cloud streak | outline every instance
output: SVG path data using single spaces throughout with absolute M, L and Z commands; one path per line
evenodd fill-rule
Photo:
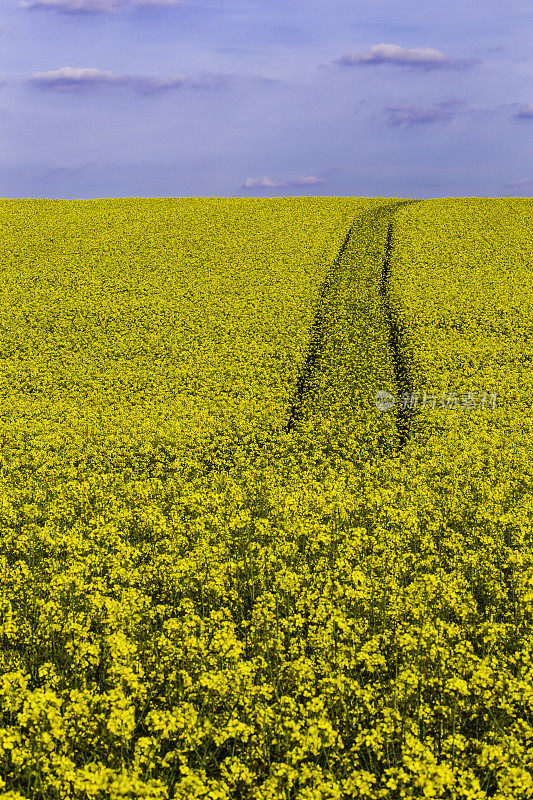
M 514 117 L 518 119 L 533 120 L 533 104 L 529 104 L 524 106 L 515 113 Z
M 24 0 L 20 3 L 20 7 L 28 9 L 38 9 L 55 11 L 60 13 L 69 14 L 85 14 L 114 13 L 120 10 L 128 8 L 144 8 L 175 7 L 183 5 L 181 0 Z
M 44 91 L 72 91 L 76 92 L 93 90 L 108 87 L 129 87 L 142 94 L 150 95 L 181 88 L 208 89 L 218 88 L 225 83 L 227 77 L 220 75 L 207 76 L 201 79 L 192 79 L 183 75 L 173 76 L 165 80 L 151 77 L 115 73 L 94 68 L 85 67 L 75 68 L 66 66 L 56 70 L 35 73 L 26 82 L 33 88 Z
M 408 127 L 424 124 L 432 124 L 450 121 L 458 115 L 458 108 L 463 104 L 459 101 L 454 99 L 447 99 L 431 106 L 423 107 L 407 104 L 399 104 L 386 107 L 385 111 L 389 124 L 395 126 L 405 125 Z
M 529 178 L 524 178 L 516 180 L 505 183 L 505 186 L 510 188 L 524 186 L 529 185 L 533 183 L 533 179 Z
M 272 177 L 268 176 L 263 176 L 259 177 L 253 178 L 250 177 L 246 179 L 241 188 L 249 189 L 260 188 L 273 188 L 307 186 L 321 185 L 326 182 L 326 178 L 321 178 L 314 176 L 308 176 L 300 177 L 284 182 L 280 182 L 274 181 Z
M 471 66 L 476 63 L 474 59 L 455 59 L 436 49 L 428 48 L 409 49 L 393 44 L 382 44 L 373 45 L 366 53 L 358 53 L 354 51 L 350 51 L 334 61 L 335 64 L 346 67 L 377 66 L 386 64 L 423 70 L 446 69 L 461 69 Z

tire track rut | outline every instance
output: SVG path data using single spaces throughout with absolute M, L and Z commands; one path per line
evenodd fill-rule
M 417 411 L 407 407 L 403 408 L 400 399 L 400 395 L 414 391 L 409 369 L 408 362 L 402 342 L 402 330 L 392 304 L 389 285 L 394 229 L 394 216 L 397 209 L 405 205 L 422 202 L 418 200 L 404 200 L 391 205 L 385 205 L 372 209 L 361 217 L 356 218 L 350 227 L 334 262 L 330 268 L 320 290 L 309 343 L 306 358 L 297 380 L 295 393 L 285 431 L 290 433 L 304 417 L 306 397 L 311 393 L 314 376 L 325 348 L 325 321 L 330 300 L 334 296 L 336 279 L 343 264 L 346 252 L 355 229 L 365 218 L 389 216 L 389 220 L 382 264 L 379 291 L 384 315 L 388 331 L 388 340 L 393 364 L 396 387 L 395 408 L 399 440 L 395 455 L 400 455 L 410 437 L 411 420 Z

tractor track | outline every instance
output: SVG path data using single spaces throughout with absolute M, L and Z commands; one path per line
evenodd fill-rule
M 389 284 L 391 259 L 393 246 L 394 218 L 395 211 L 401 206 L 421 201 L 411 200 L 398 203 L 390 213 L 390 218 L 387 233 L 385 252 L 382 267 L 381 281 L 379 290 L 387 322 L 389 333 L 389 345 L 392 357 L 396 387 L 396 398 L 395 409 L 399 439 L 395 455 L 400 455 L 410 437 L 412 418 L 416 412 L 406 403 L 402 403 L 402 399 L 412 395 L 413 385 L 404 348 L 402 342 L 402 330 L 392 305 Z
M 404 348 L 402 344 L 402 330 L 391 301 L 389 283 L 393 240 L 395 211 L 403 205 L 420 202 L 419 200 L 405 200 L 392 205 L 386 205 L 372 209 L 363 216 L 389 217 L 379 288 L 379 293 L 388 330 L 388 340 L 393 364 L 396 387 L 396 395 L 395 410 L 399 439 L 395 455 L 400 455 L 410 436 L 411 420 L 416 412 L 400 400 L 401 396 L 405 397 L 413 391 L 413 387 Z M 357 217 L 349 228 L 338 254 L 328 272 L 320 290 L 306 357 L 296 383 L 296 388 L 285 431 L 292 432 L 305 416 L 305 400 L 312 389 L 314 376 L 325 348 L 326 339 L 325 320 L 328 309 L 328 299 L 334 291 L 335 281 L 342 266 L 342 262 L 355 229 L 362 221 L 362 217 Z
M 302 418 L 304 413 L 304 398 L 311 388 L 313 375 L 318 365 L 319 360 L 324 348 L 325 341 L 324 318 L 326 310 L 326 299 L 330 292 L 335 278 L 341 265 L 342 259 L 358 220 L 354 220 L 345 237 L 335 260 L 330 268 L 322 285 L 319 295 L 317 307 L 313 322 L 307 355 L 302 369 L 297 380 L 295 396 L 285 430 L 289 433 Z

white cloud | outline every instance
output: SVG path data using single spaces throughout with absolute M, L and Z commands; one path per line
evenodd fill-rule
M 453 69 L 462 68 L 473 64 L 474 60 L 454 59 L 436 49 L 428 48 L 409 49 L 393 44 L 379 44 L 371 47 L 366 53 L 348 52 L 334 62 L 343 66 L 377 65 L 390 64 L 425 69 Z
M 40 88 L 60 88 L 90 86 L 105 84 L 118 83 L 122 82 L 123 77 L 109 71 L 105 71 L 95 68 L 74 68 L 66 66 L 56 70 L 37 72 L 29 78 L 31 84 Z
M 261 176 L 263 177 L 251 178 L 247 178 L 243 184 L 243 188 L 274 188 L 300 186 L 309 186 L 318 185 L 326 182 L 326 179 L 313 176 L 308 176 L 300 177 L 284 182 L 276 182 L 269 176 Z
M 247 188 L 264 187 L 273 188 L 278 187 L 284 185 L 281 183 L 277 183 L 273 181 L 273 179 L 267 176 L 252 178 L 247 178 L 244 183 L 242 188 Z
M 89 67 L 75 68 L 67 66 L 59 69 L 35 73 L 27 81 L 32 87 L 43 90 L 57 90 L 80 91 L 107 86 L 128 86 L 143 94 L 152 94 L 183 87 L 199 89 L 204 88 L 217 88 L 223 84 L 226 78 L 220 75 L 209 76 L 199 79 L 192 79 L 182 75 L 172 76 L 165 80 L 151 77 L 120 74 Z
M 325 178 L 319 178 L 315 176 L 307 176 L 305 177 L 297 178 L 293 181 L 287 183 L 286 185 L 300 186 L 311 185 L 318 185 L 326 182 Z
M 34 9 L 36 8 L 55 11 L 68 14 L 87 13 L 113 13 L 123 8 L 134 7 L 146 8 L 163 7 L 171 7 L 183 5 L 181 0 L 24 0 L 19 4 L 24 8 Z
M 141 7 L 174 7 L 181 6 L 183 3 L 179 0 L 135 0 L 133 3 L 134 6 Z
M 125 5 L 124 0 L 26 0 L 19 5 L 24 8 L 38 8 L 57 11 L 65 13 L 80 13 L 113 12 Z
M 516 180 L 507 182 L 505 185 L 507 187 L 514 187 L 532 184 L 533 183 L 533 179 L 531 178 L 523 178 Z

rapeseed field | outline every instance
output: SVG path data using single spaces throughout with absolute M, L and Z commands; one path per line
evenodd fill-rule
M 200 200 L 1 201 L 0 362 L 0 634 L 0 797 L 9 800 L 94 799 L 317 800 L 427 798 L 458 800 L 533 798 L 533 472 L 528 454 L 533 440 L 532 200 L 420 200 L 343 198 L 284 198 L 276 200 Z

